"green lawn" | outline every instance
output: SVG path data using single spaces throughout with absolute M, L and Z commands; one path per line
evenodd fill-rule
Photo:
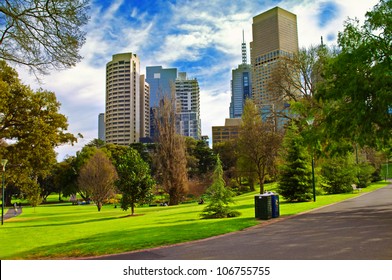
M 52 259 L 73 258 L 117 253 L 195 240 L 239 230 L 256 225 L 262 221 L 254 219 L 254 197 L 258 192 L 253 192 L 236 197 L 234 208 L 241 212 L 241 216 L 236 218 L 209 220 L 201 220 L 199 214 L 206 205 L 189 204 L 167 207 L 141 207 L 136 209 L 136 216 L 130 217 L 128 212 L 124 212 L 119 208 L 115 208 L 111 205 L 105 205 L 100 213 L 94 205 L 79 205 L 73 206 L 68 203 L 42 205 L 34 209 L 30 207 L 24 207 L 21 215 L 5 221 L 0 230 L 1 246 L 0 259 Z M 296 203 L 287 203 L 281 199 L 280 211 L 282 216 L 291 215 L 347 199 L 372 190 L 385 186 L 386 182 L 379 182 L 357 193 L 336 195 L 318 196 L 316 202 Z M 266 189 L 273 190 L 273 184 Z

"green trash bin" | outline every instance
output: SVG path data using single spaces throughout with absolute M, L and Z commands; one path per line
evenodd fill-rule
M 272 217 L 272 198 L 270 194 L 261 194 L 263 195 L 259 195 L 255 196 L 255 218 L 265 220 L 271 219 Z

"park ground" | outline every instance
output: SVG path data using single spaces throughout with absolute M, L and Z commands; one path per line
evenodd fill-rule
M 271 222 L 254 219 L 254 197 L 258 192 L 251 192 L 236 197 L 232 208 L 242 213 L 240 217 L 224 219 L 200 219 L 200 213 L 206 205 L 200 205 L 196 202 L 174 206 L 140 207 L 136 209 L 135 216 L 130 216 L 130 212 L 125 212 L 111 204 L 105 205 L 99 213 L 95 205 L 73 205 L 69 202 L 44 204 L 33 208 L 24 205 L 22 214 L 6 220 L 1 228 L 2 247 L 0 253 L 0 259 L 71 259 L 121 253 L 203 239 L 241 230 L 264 223 Z M 318 196 L 316 202 L 289 203 L 281 199 L 280 207 L 281 217 L 286 217 L 318 208 L 365 194 L 386 186 L 388 182 L 378 182 L 362 190 L 344 194 Z M 274 184 L 267 185 L 267 189 L 273 190 Z M 48 200 L 54 202 L 56 195 Z

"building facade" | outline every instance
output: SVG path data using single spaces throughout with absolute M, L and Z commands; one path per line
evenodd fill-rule
M 150 87 L 148 83 L 147 83 L 145 79 L 145 75 L 140 75 L 140 90 L 141 88 L 140 97 L 140 124 L 141 122 L 140 129 L 140 137 L 142 138 L 146 138 L 150 137 Z
M 105 130 L 105 142 L 121 145 L 128 145 L 132 143 L 139 142 L 140 137 L 143 137 L 141 128 L 144 124 L 145 112 L 141 112 L 141 108 L 142 96 L 146 96 L 145 89 L 145 85 L 141 85 L 140 80 L 140 62 L 138 56 L 132 53 L 113 54 L 112 61 L 108 62 L 106 66 L 106 95 L 105 118 L 106 129 Z
M 212 142 L 213 146 L 218 143 L 223 142 L 225 142 L 238 138 L 241 124 L 242 120 L 241 118 L 231 118 L 225 120 L 225 125 L 223 126 L 213 126 L 212 129 Z
M 98 139 L 104 141 L 105 141 L 105 115 L 104 113 L 100 113 L 98 117 Z
M 242 64 L 239 65 L 238 68 L 232 70 L 231 91 L 231 101 L 229 110 L 230 114 L 230 118 L 241 118 L 245 101 L 247 98 L 251 98 L 252 94 L 252 69 L 251 65 L 247 63 L 247 55 L 246 44 L 244 40 L 244 36 L 243 34 L 242 53 Z
M 150 89 L 150 128 L 149 135 L 153 140 L 156 136 L 155 115 L 156 109 L 159 105 L 159 101 L 165 96 L 170 95 L 172 90 L 171 87 L 174 86 L 174 83 L 177 78 L 177 68 L 164 68 L 161 66 L 147 66 L 146 69 L 146 81 L 149 85 Z
M 269 113 L 272 107 L 275 110 L 286 110 L 280 98 L 274 93 L 268 90 L 268 85 L 271 80 L 271 75 L 274 69 L 282 58 L 291 57 L 298 52 L 298 42 L 297 19 L 296 15 L 278 7 L 276 7 L 254 17 L 252 27 L 253 42 L 251 42 L 252 88 L 252 97 L 255 103 L 265 115 Z
M 175 82 L 176 113 L 176 123 L 177 131 L 180 135 L 191 137 L 200 141 L 201 137 L 201 131 L 200 108 L 200 92 L 199 85 L 197 79 L 188 79 L 186 72 L 180 72 Z

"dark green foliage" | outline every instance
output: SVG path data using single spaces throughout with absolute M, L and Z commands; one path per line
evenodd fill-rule
M 222 218 L 239 216 L 240 213 L 231 209 L 228 205 L 233 202 L 233 194 L 230 189 L 225 186 L 225 182 L 223 179 L 223 171 L 222 167 L 221 162 L 218 155 L 216 167 L 214 171 L 213 178 L 213 182 L 211 186 L 206 190 L 210 200 L 208 205 L 204 209 L 201 215 L 204 218 Z
M 392 29 L 392 2 L 388 0 L 381 0 L 372 11 L 367 13 L 364 25 L 360 26 L 358 20 L 346 20 L 344 31 L 339 33 L 338 40 L 340 51 L 338 55 L 328 63 L 324 76 L 324 80 L 318 93 L 317 97 L 324 102 L 325 125 L 331 137 L 336 138 L 349 138 L 362 146 L 366 145 L 373 146 L 388 143 L 392 130 L 392 119 L 390 113 L 392 101 L 392 49 L 391 45 Z
M 331 194 L 335 194 L 348 192 L 352 192 L 352 184 L 358 184 L 358 177 L 357 179 L 358 169 L 354 160 L 354 156 L 350 154 L 346 155 L 347 156 L 334 157 L 324 160 L 326 161 L 322 164 L 321 175 L 322 175 L 321 182 L 322 187 L 327 193 Z
M 124 155 L 120 156 L 117 162 L 117 171 L 119 179 L 116 183 L 118 188 L 122 194 L 121 203 L 121 208 L 125 211 L 131 208 L 132 216 L 134 213 L 134 209 L 137 203 L 142 203 L 149 198 L 151 194 L 151 190 L 155 183 L 151 176 L 149 167 L 147 163 L 143 161 L 139 153 L 135 150 L 129 147 L 127 151 Z
M 293 123 L 287 131 L 283 143 L 283 147 L 282 158 L 284 162 L 279 168 L 279 176 L 278 193 L 290 201 L 306 201 L 310 199 L 312 195 L 312 175 L 311 158 L 304 144 L 304 139 L 298 132 L 296 127 Z
M 373 173 L 374 174 L 376 169 L 370 164 L 366 162 L 364 162 L 359 164 L 358 177 L 358 187 L 362 188 L 366 188 L 372 181 L 373 177 Z

